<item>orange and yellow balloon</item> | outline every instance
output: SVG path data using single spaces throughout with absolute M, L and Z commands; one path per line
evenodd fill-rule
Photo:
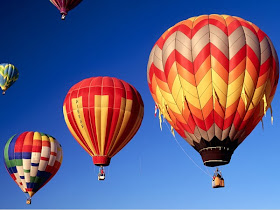
M 278 83 L 279 71 L 279 65 L 277 55 L 272 43 L 268 36 L 254 24 L 241 18 L 227 15 L 204 15 L 193 17 L 178 23 L 169 29 L 161 36 L 152 49 L 149 59 L 147 75 L 149 88 L 155 102 L 161 113 L 175 130 L 192 146 L 201 154 L 204 164 L 208 166 L 216 166 L 229 163 L 232 155 L 237 146 L 246 138 L 260 121 L 271 104 Z

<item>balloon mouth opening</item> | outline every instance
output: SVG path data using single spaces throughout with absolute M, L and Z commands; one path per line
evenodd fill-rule
M 209 147 L 201 149 L 199 152 L 202 158 L 203 162 L 205 166 L 214 167 L 222 165 L 225 165 L 229 163 L 231 159 L 232 153 L 233 155 L 233 150 L 228 147 L 216 146 L 218 147 Z
M 110 163 L 111 158 L 107 156 L 93 156 L 93 163 L 97 166 L 108 166 Z

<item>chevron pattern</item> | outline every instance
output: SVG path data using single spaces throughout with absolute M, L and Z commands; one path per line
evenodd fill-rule
M 178 23 L 166 31 L 155 44 L 150 54 L 147 70 L 148 84 L 152 95 L 162 114 L 176 131 L 189 143 L 199 151 L 207 146 L 210 141 L 214 138 L 219 140 L 216 146 L 222 145 L 224 140 L 229 138 L 231 142 L 236 142 L 237 147 L 250 133 L 262 118 L 271 103 L 277 86 L 279 74 L 279 65 L 276 52 L 268 36 L 254 24 L 240 18 L 226 15 L 204 15 L 194 17 Z

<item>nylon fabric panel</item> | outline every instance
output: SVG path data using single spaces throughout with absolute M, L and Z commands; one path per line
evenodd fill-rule
M 118 131 L 119 127 L 118 121 L 122 119 L 121 117 L 123 116 L 121 110 L 123 105 L 122 100 L 126 97 L 126 93 L 123 85 L 121 81 L 114 79 L 112 79 L 112 85 L 113 89 L 112 93 L 113 93 L 112 97 L 110 97 L 112 106 L 109 109 L 109 114 L 107 125 L 108 125 L 107 132 L 106 137 L 107 135 L 107 140 L 105 146 L 105 154 L 109 154 L 109 151 L 112 146 L 113 142 Z M 110 154 L 111 157 L 114 154 Z
M 240 144 L 259 122 L 271 103 L 278 83 L 279 71 L 278 57 L 272 44 L 267 35 L 255 25 L 243 19 L 226 15 L 202 15 L 178 23 L 163 33 L 152 49 L 149 58 L 147 69 L 147 79 L 152 96 L 163 115 L 177 132 L 196 149 L 207 148 L 207 145 L 218 146 L 229 146 L 232 151 Z M 214 137 L 216 142 L 211 142 Z
M 16 162 L 16 169 L 18 172 L 19 176 L 21 180 L 21 185 L 20 187 L 24 188 L 24 192 L 27 187 L 26 181 L 25 180 L 25 176 L 23 166 L 23 162 L 22 158 L 23 156 L 22 151 L 21 153 L 23 147 L 24 141 L 24 139 L 27 133 L 23 133 L 23 134 L 16 137 L 15 138 L 16 140 L 14 148 L 14 158 Z
M 72 126 L 71 125 L 70 120 L 69 122 L 68 116 L 66 111 L 66 107 L 64 105 L 63 108 L 63 113 L 66 124 L 69 130 L 74 137 L 77 141 L 83 148 L 84 149 L 89 153 L 91 153 L 89 149 L 85 146 L 82 143 L 82 141 L 75 132 Z
M 59 12 L 66 12 L 66 13 L 70 10 L 76 7 L 82 0 L 51 0 L 49 1 L 61 11 Z
M 5 63 L 1 63 L 3 64 L 0 64 L 0 86 L 3 91 L 5 91 L 16 82 L 19 76 L 19 73 L 17 69 L 14 65 Z
M 85 116 L 83 106 L 82 100 L 83 101 L 82 95 L 81 97 L 74 99 L 72 99 L 72 107 L 75 107 L 76 105 L 76 108 L 73 108 L 73 112 L 74 118 L 80 132 L 81 132 L 82 136 L 85 141 L 87 146 L 93 154 L 96 154 L 90 137 L 89 132 L 87 128 L 85 120 Z
M 24 189 L 20 176 L 19 178 L 19 174 L 17 172 L 15 160 L 15 156 L 14 154 L 13 147 L 12 146 L 16 143 L 14 143 L 18 136 L 19 135 L 15 135 L 9 139 L 5 146 L 4 151 L 5 166 L 8 172 L 17 185 L 20 187 L 23 192 L 25 192 L 25 187 Z
M 166 81 L 165 77 L 161 76 L 159 80 L 159 78 L 155 73 L 155 72 L 159 72 L 159 70 L 154 64 L 153 66 L 154 59 L 159 59 L 161 56 L 161 52 L 159 46 L 155 45 L 153 49 L 157 49 L 156 50 L 152 50 L 152 52 L 150 56 L 150 61 L 148 62 L 152 63 L 149 70 L 147 71 L 149 72 L 148 76 L 151 76 L 150 81 L 153 83 L 152 87 L 149 83 L 150 89 L 154 90 L 152 91 L 152 95 L 157 105 L 162 109 L 160 110 L 165 110 L 166 106 L 170 105 L 164 99 L 163 93 L 169 89 L 168 85 L 166 83 L 165 85 Z M 174 129 L 183 136 L 187 134 L 188 137 L 188 133 L 187 133 L 183 133 L 180 129 L 181 125 L 178 121 L 175 125 L 176 119 L 176 118 L 171 109 L 170 109 L 168 113 L 169 114 L 162 113 L 165 115 L 164 116 Z M 195 135 L 190 135 L 190 136 L 192 140 L 189 140 L 189 143 L 192 144 L 192 141 L 198 141 Z M 194 126 L 192 130 L 190 127 L 186 129 L 193 133 L 194 129 Z M 159 68 L 163 68 L 159 61 L 158 66 Z M 188 124 L 185 125 L 190 125 L 190 123 Z M 160 40 L 162 39 L 164 38 L 160 38 Z M 161 88 L 164 87 L 163 89 Z
M 130 139 L 134 136 L 140 126 L 143 116 L 143 102 L 139 93 L 130 85 L 124 81 L 108 77 L 97 77 L 86 79 L 76 84 L 69 91 L 64 102 L 65 111 L 64 112 L 66 124 L 67 124 L 71 133 L 74 132 L 74 136 L 76 140 L 90 151 L 92 156 L 106 156 L 110 158 L 114 156 L 122 147 L 128 143 Z M 75 111 L 73 106 L 68 106 L 69 101 L 77 100 L 82 94 L 82 104 L 78 105 L 82 108 L 81 116 L 77 116 L 70 119 L 69 115 Z M 85 125 L 87 131 L 86 135 L 84 134 L 83 127 L 78 123 L 83 123 Z M 93 153 L 91 144 L 97 149 Z M 78 86 L 80 91 L 76 91 Z M 142 119 L 140 121 L 138 116 Z M 76 124 L 75 128 L 72 127 Z M 132 115 L 132 109 L 134 113 Z M 132 130 L 133 136 L 131 133 Z
M 5 162 L 6 167 L 11 177 L 15 180 L 18 185 L 24 192 L 28 192 L 29 196 L 32 197 L 41 187 L 45 185 L 58 170 L 61 164 L 62 160 L 62 150 L 60 146 L 60 153 L 59 160 L 60 162 L 55 164 L 53 160 L 56 155 L 57 147 L 58 142 L 54 138 L 50 137 L 43 133 L 35 132 L 24 132 L 24 133 L 17 135 L 13 137 L 7 142 L 4 150 Z M 13 160 L 12 165 L 10 160 Z

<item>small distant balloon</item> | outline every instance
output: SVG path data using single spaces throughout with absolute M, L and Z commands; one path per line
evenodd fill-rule
M 19 73 L 17 69 L 14 65 L 6 63 L 2 63 L 1 65 L 0 63 L 0 86 L 3 91 L 3 95 L 4 95 L 7 89 L 16 81 L 17 81 L 18 77 L 19 77 Z
M 65 20 L 65 18 L 68 12 L 77 6 L 82 0 L 50 0 L 50 1 L 53 5 L 57 7 L 57 8 L 60 12 L 62 16 L 61 17 L 62 20 Z
M 56 174 L 60 167 L 62 162 L 62 158 L 63 158 L 61 145 L 59 143 L 55 138 L 49 135 L 43 133 L 37 132 L 23 132 L 23 133 L 12 136 L 8 141 L 5 146 L 4 151 L 4 163 L 6 168 L 8 172 L 12 178 L 24 193 L 26 193 L 28 198 L 26 202 L 27 204 L 31 204 L 31 197 L 48 182 Z

